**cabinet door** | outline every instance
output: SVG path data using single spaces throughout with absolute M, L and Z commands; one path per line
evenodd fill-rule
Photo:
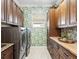
M 21 8 L 17 7 L 17 13 L 16 11 L 17 15 L 16 13 L 17 17 L 17 21 L 19 26 L 23 26 L 23 23 L 24 19 L 23 14 L 20 9 Z
M 58 21 L 57 19 L 58 23 L 58 27 L 62 26 L 61 25 L 61 21 L 60 12 L 60 8 L 59 6 L 56 10 L 56 11 L 58 14 Z
M 6 49 L 6 50 L 1 53 L 2 59 L 13 59 L 13 47 L 12 46 Z
M 61 46 L 60 47 L 60 54 L 63 58 L 64 59 L 71 59 L 71 53 Z
M 20 12 L 18 6 L 17 8 L 17 20 L 19 26 L 20 24 Z
M 22 26 L 22 22 L 21 11 L 20 13 L 20 17 L 19 22 L 20 26 Z
M 59 50 L 59 59 L 64 59 L 64 57 L 62 53 L 63 52 Z
M 67 20 L 66 17 L 67 13 L 66 15 L 67 11 L 67 0 L 64 0 L 60 6 L 60 18 L 61 26 L 66 26 L 67 25 L 67 21 L 66 23 Z
M 65 59 L 64 54 L 61 48 L 58 50 L 59 54 L 59 59 Z
M 17 4 L 15 7 L 16 11 L 15 12 L 15 20 L 14 22 L 17 26 L 18 24 L 18 19 L 17 14 L 18 10 L 17 9 Z
M 58 50 L 59 50 L 59 46 L 56 42 L 52 42 L 54 43 L 53 53 L 54 51 L 54 59 L 59 59 L 59 55 Z
M 70 2 L 70 25 L 78 24 L 77 23 L 77 0 L 69 0 Z
M 17 8 L 15 3 L 13 1 L 13 22 L 16 26 L 17 24 L 17 18 L 16 14 L 17 10 L 16 8 Z
M 1 22 L 6 22 L 4 17 L 5 17 L 4 13 L 6 12 L 4 12 L 5 8 L 5 3 L 4 5 L 5 1 L 6 0 L 1 0 Z
M 21 14 L 21 26 L 23 26 L 24 21 L 24 17 L 22 12 Z
M 58 49 L 59 51 L 59 45 L 54 41 L 50 39 L 51 41 L 50 40 L 51 44 L 52 48 L 51 47 L 53 55 L 53 59 L 59 59 L 59 54 Z
M 72 54 L 71 55 L 71 59 L 77 59 L 77 56 L 76 56 Z
M 7 22 L 8 24 L 12 24 L 13 23 L 12 19 L 12 15 L 13 5 L 13 0 L 7 0 Z
M 6 0 L 1 0 L 1 22 L 6 22 Z
M 23 17 L 24 19 L 23 14 L 21 11 L 20 18 L 20 23 L 22 27 L 23 25 Z
M 13 58 L 12 54 L 6 54 L 5 56 L 4 54 L 4 59 L 13 59 Z
M 23 12 L 21 16 L 22 18 L 22 27 L 24 24 L 24 19 Z

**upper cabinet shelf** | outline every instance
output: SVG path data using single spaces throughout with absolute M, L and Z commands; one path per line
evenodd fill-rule
M 77 1 L 75 0 L 64 0 L 57 9 L 58 17 L 58 28 L 62 28 L 69 27 L 77 26 L 77 3 L 76 5 Z
M 4 23 L 8 25 L 21 26 L 23 26 L 23 19 L 24 21 L 23 13 L 16 3 L 12 0 L 1 0 L 1 23 Z M 19 17 L 18 18 L 18 16 L 19 16 Z

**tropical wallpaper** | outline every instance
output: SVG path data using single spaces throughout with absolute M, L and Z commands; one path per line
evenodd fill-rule
M 47 15 L 48 7 L 26 7 L 22 8 L 22 9 L 24 13 L 24 26 L 31 29 L 31 45 L 34 46 L 43 46 L 47 45 L 47 22 L 46 24 L 47 20 Z M 35 24 L 36 24 L 36 25 L 35 26 Z M 38 25 L 38 26 L 37 27 L 37 25 Z
M 73 27 L 71 28 L 65 28 L 61 29 L 61 35 L 63 38 L 66 34 L 67 36 L 67 38 L 70 39 L 77 40 L 77 27 Z

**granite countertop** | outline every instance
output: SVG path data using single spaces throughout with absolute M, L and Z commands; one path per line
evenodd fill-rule
M 5 46 L 1 47 L 1 52 L 2 52 L 8 48 L 14 45 L 14 43 L 2 43 L 0 44 Z
M 57 39 L 60 37 L 50 37 L 50 39 L 51 39 L 58 43 L 59 44 L 72 53 L 77 56 L 77 43 L 70 44 L 68 43 L 61 42 Z

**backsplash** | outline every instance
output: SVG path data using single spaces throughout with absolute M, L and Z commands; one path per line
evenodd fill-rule
M 61 29 L 61 37 L 65 37 L 65 36 L 69 39 L 71 39 L 76 40 L 77 38 L 77 28 L 75 27 L 71 27 L 73 28 L 67 28 Z

